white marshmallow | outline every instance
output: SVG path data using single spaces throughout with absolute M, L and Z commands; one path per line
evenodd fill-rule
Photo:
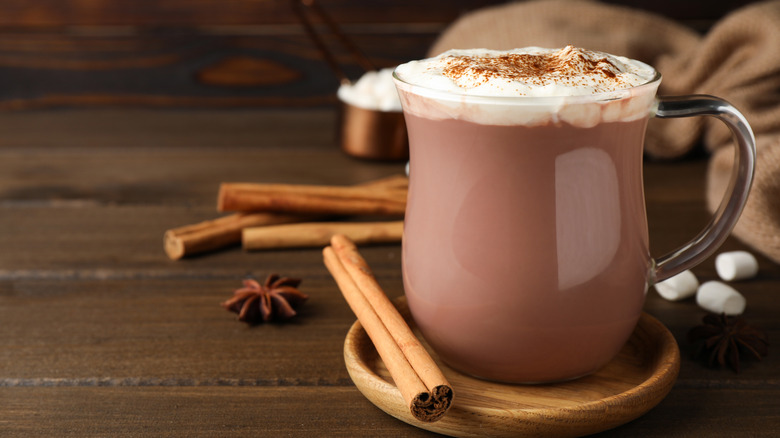
M 377 110 L 378 105 L 374 96 L 353 92 L 349 94 L 344 98 L 342 100 L 354 106 L 366 109 Z
M 755 257 L 750 253 L 746 251 L 734 251 L 719 254 L 716 258 L 715 263 L 716 270 L 721 279 L 728 281 L 740 280 L 754 277 L 758 271 L 758 263 Z
M 678 301 L 693 296 L 696 292 L 699 286 L 699 282 L 697 278 L 690 270 L 686 270 L 677 275 L 659 283 L 655 284 L 655 288 L 659 295 L 664 298 L 671 301 Z
M 699 306 L 710 312 L 718 314 L 724 313 L 727 315 L 738 315 L 744 312 L 746 305 L 746 299 L 736 290 L 724 283 L 716 281 L 710 281 L 701 285 L 698 290 L 696 296 L 696 301 Z
M 391 112 L 401 112 L 401 105 L 392 76 L 393 69 L 383 69 L 379 71 L 371 71 L 366 73 L 353 84 L 344 84 L 339 87 L 337 95 L 342 101 L 355 106 L 367 109 Z
M 395 111 L 399 110 L 400 101 L 398 96 L 395 90 L 392 90 L 392 94 L 384 93 L 377 96 L 377 110 L 388 112 Z

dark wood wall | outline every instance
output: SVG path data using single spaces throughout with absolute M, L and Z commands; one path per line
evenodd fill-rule
M 302 29 L 288 0 L 0 0 L 0 111 L 58 107 L 115 106 L 172 107 L 293 107 L 330 105 L 338 82 Z M 476 0 L 318 0 L 320 4 L 379 68 L 423 56 L 434 38 L 449 23 L 466 12 L 501 1 Z M 680 21 L 702 31 L 730 11 L 751 2 L 746 0 L 629 0 L 616 3 L 648 10 Z M 342 49 L 336 53 L 350 75 L 357 78 L 361 70 Z M 333 47 L 340 48 L 332 38 L 325 39 Z

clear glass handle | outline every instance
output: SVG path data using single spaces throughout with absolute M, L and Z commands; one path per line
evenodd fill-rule
M 756 156 L 754 135 L 744 116 L 735 107 L 723 100 L 709 95 L 690 95 L 692 96 L 659 97 L 654 115 L 660 118 L 671 118 L 697 116 L 713 116 L 724 122 L 731 130 L 737 143 L 733 170 L 728 188 L 721 203 L 710 222 L 701 233 L 681 247 L 657 259 L 654 282 L 660 282 L 698 264 L 708 257 L 726 240 L 737 221 L 746 202 L 752 182 Z

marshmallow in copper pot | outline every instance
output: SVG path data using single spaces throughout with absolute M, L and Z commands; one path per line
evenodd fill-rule
M 693 296 L 696 292 L 699 286 L 699 282 L 697 278 L 690 270 L 686 270 L 677 275 L 659 283 L 655 284 L 655 288 L 659 295 L 664 298 L 671 301 L 678 301 Z
M 696 301 L 699 306 L 710 312 L 717 314 L 738 315 L 744 312 L 746 305 L 746 299 L 736 290 L 727 284 L 717 281 L 709 281 L 701 285 L 696 294 Z
M 383 69 L 378 71 L 371 71 L 366 73 L 353 84 L 342 84 L 338 90 L 338 97 L 344 102 L 366 109 L 390 112 L 401 112 L 402 110 L 400 101 L 392 76 L 393 69 Z
M 758 271 L 758 263 L 755 257 L 750 253 L 746 251 L 735 251 L 731 252 L 725 252 L 720 254 L 716 257 L 715 264 L 716 270 L 721 279 L 725 281 L 732 281 L 745 279 L 754 277 Z
M 355 84 L 345 83 L 338 89 L 338 96 L 342 103 L 342 108 L 340 133 L 342 149 L 349 155 L 361 158 L 385 160 L 404 160 L 408 158 L 408 141 L 405 123 L 400 101 L 392 77 L 392 69 L 384 69 L 379 71 L 371 71 L 365 74 Z

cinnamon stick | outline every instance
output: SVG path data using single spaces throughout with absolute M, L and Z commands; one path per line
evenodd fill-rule
M 214 250 L 240 242 L 243 228 L 305 221 L 312 218 L 299 215 L 266 213 L 236 213 L 230 215 L 211 220 L 166 231 L 164 235 L 164 249 L 169 258 L 176 260 L 188 255 Z
M 392 215 L 404 215 L 406 200 L 406 190 L 395 188 L 359 187 L 302 185 L 237 183 L 223 183 L 220 188 L 218 199 L 218 211 L 273 212 L 288 213 L 352 215 L 359 214 Z
M 302 247 L 321 247 L 327 245 L 335 234 L 343 234 L 357 244 L 392 243 L 400 242 L 403 234 L 403 220 L 385 222 L 316 222 L 254 227 L 244 228 L 242 234 L 242 245 L 245 250 L 255 250 Z
M 346 300 L 371 339 L 394 380 L 412 415 L 420 421 L 429 422 L 440 420 L 451 405 L 453 397 L 453 390 L 441 371 L 381 289 L 367 264 L 351 241 L 343 235 L 335 235 L 331 241 L 331 245 L 323 250 L 324 262 L 339 286 Z
M 309 221 L 319 216 L 270 213 L 245 213 L 241 212 L 198 223 L 168 230 L 164 233 L 164 248 L 167 255 L 172 259 L 176 260 L 191 255 L 214 250 L 241 242 L 242 229 L 250 227 Z M 358 184 L 362 187 L 404 190 L 408 187 L 408 178 L 402 175 L 396 175 Z

